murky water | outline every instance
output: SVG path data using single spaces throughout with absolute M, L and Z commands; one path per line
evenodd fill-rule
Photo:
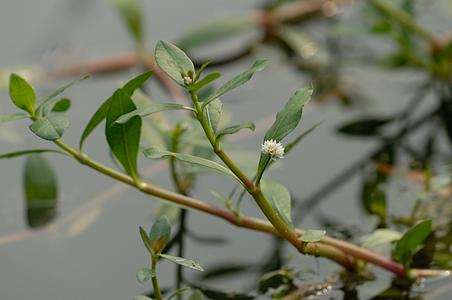
M 148 263 L 137 230 L 139 225 L 150 226 L 158 202 L 101 176 L 70 160 L 60 157 L 51 157 L 59 178 L 61 201 L 56 222 L 50 228 L 40 231 L 28 231 L 24 219 L 21 180 L 22 159 L 0 161 L 0 299 L 129 299 L 150 289 L 136 282 L 135 271 Z M 81 61 L 85 58 L 100 57 L 133 49 L 132 44 L 108 1 L 71 0 L 2 0 L 0 4 L 0 68 L 15 66 L 46 65 Z M 306 199 L 326 181 L 377 146 L 372 141 L 349 139 L 334 134 L 335 126 L 355 113 L 344 111 L 335 104 L 322 106 L 310 104 L 303 118 L 303 127 L 307 128 L 323 119 L 321 126 L 273 172 L 274 178 L 284 182 L 299 201 Z M 235 121 L 257 121 L 275 112 L 296 89 L 309 83 L 285 66 L 280 54 L 265 48 L 255 55 L 272 58 L 273 63 L 265 72 L 258 74 L 252 82 L 224 98 L 226 109 L 234 112 Z M 186 256 L 197 260 L 206 268 L 220 264 L 252 262 L 257 265 L 265 258 L 273 240 L 268 236 L 234 228 L 224 222 L 199 213 L 192 213 L 189 219 L 191 230 L 200 235 L 225 237 L 229 243 L 216 246 L 205 246 L 189 240 Z M 146 34 L 150 48 L 160 39 L 173 40 L 186 29 L 201 22 L 205 11 L 212 18 L 236 14 L 243 14 L 260 1 L 162 1 L 144 1 L 147 18 Z M 408 88 L 413 81 L 422 79 L 421 75 L 401 72 L 391 75 L 376 70 L 350 67 L 345 75 L 368 95 L 379 95 L 378 99 L 366 110 L 385 114 L 402 108 L 412 96 Z M 119 75 L 103 77 L 97 76 L 70 89 L 67 94 L 74 102 L 69 115 L 72 123 L 64 138 L 69 144 L 76 145 L 80 134 L 91 113 L 120 83 L 138 70 Z M 372 228 L 376 221 L 363 215 L 357 202 L 360 179 L 356 175 L 332 193 L 298 223 L 303 227 L 316 229 L 318 214 L 352 225 L 358 224 L 363 232 Z M 50 146 L 36 139 L 26 128 L 25 121 L 0 127 L 0 153 L 32 147 Z M 340 268 L 328 262 L 308 257 L 297 258 L 290 263 L 300 269 L 312 269 L 325 276 Z M 109 164 L 105 140 L 101 128 L 90 137 L 85 150 L 93 157 Z M 212 198 L 205 188 L 212 186 L 226 193 L 232 185 L 225 185 L 223 178 L 205 176 L 200 178 L 196 195 L 203 199 Z M 376 270 L 380 280 L 365 285 L 359 291 L 361 299 L 369 298 L 386 288 L 391 278 L 384 272 Z M 232 277 L 215 282 L 205 282 L 212 286 L 237 290 L 254 286 L 256 277 L 238 278 Z M 143 160 L 143 169 L 154 181 L 164 185 L 170 185 L 167 174 L 162 172 L 162 164 Z M 240 142 L 241 147 L 257 158 L 262 132 Z M 173 283 L 174 267 L 163 262 L 158 270 L 165 287 Z M 0 91 L 0 113 L 13 112 L 6 90 Z M 251 63 L 251 59 L 239 65 L 235 64 L 222 69 L 225 79 Z M 247 201 L 244 210 L 256 211 L 254 205 Z M 187 270 L 187 277 L 196 283 L 196 274 Z M 430 299 L 449 299 L 448 292 Z M 42 91 L 50 86 L 38 86 Z M 154 97 L 165 97 L 157 93 Z

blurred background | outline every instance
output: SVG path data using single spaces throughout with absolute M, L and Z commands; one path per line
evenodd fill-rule
M 158 39 L 172 41 L 188 52 L 198 65 L 211 60 L 211 69 L 222 71 L 224 81 L 250 66 L 256 58 L 265 57 L 272 61 L 266 70 L 255 75 L 251 82 L 223 97 L 225 113 L 221 122 L 253 121 L 258 125 L 256 132 L 235 137 L 230 152 L 243 167 L 251 169 L 256 166 L 262 138 L 277 112 L 297 88 L 314 85 L 315 96 L 304 112 L 300 130 L 306 130 L 321 122 L 271 173 L 271 177 L 285 184 L 292 194 L 294 221 L 303 228 L 325 228 L 329 234 L 358 243 L 376 228 L 391 228 L 402 232 L 420 218 L 433 217 L 437 235 L 429 243 L 443 245 L 427 252 L 418 266 L 451 267 L 451 194 L 450 178 L 452 131 L 452 4 L 449 0 L 426 1 L 333 1 L 313 0 L 291 1 L 162 1 L 139 1 L 142 29 L 140 33 L 129 31 L 117 2 L 105 0 L 3 0 L 0 4 L 0 114 L 15 112 L 8 95 L 7 86 L 10 72 L 17 72 L 30 80 L 39 93 L 44 94 L 72 78 L 91 73 L 91 78 L 73 86 L 65 94 L 73 103 L 69 115 L 71 124 L 63 140 L 75 146 L 85 125 L 95 110 L 119 85 L 144 69 L 134 52 L 141 41 L 141 48 L 151 52 Z M 150 293 L 150 288 L 137 282 L 135 272 L 148 261 L 138 233 L 138 226 L 150 227 L 161 206 L 158 201 L 102 176 L 64 157 L 47 155 L 56 175 L 58 196 L 53 206 L 43 214 L 32 215 L 24 200 L 23 185 L 24 158 L 1 160 L 0 168 L 0 299 L 132 299 L 135 295 Z M 373 268 L 375 280 L 360 282 L 350 279 L 349 286 L 338 278 L 339 266 L 322 259 L 297 256 L 293 250 L 269 236 L 240 229 L 200 213 L 190 212 L 186 219 L 185 256 L 197 260 L 207 271 L 201 275 L 191 271 L 184 271 L 184 282 L 215 291 L 233 291 L 243 296 L 269 298 L 266 286 L 257 289 L 260 278 L 265 272 L 285 266 L 300 271 L 295 284 L 326 284 L 329 288 L 314 299 L 378 299 L 384 291 L 397 285 L 387 272 Z M 28 130 L 26 120 L 0 125 L 0 153 L 29 148 L 48 147 Z M 208 190 L 213 189 L 227 196 L 234 184 L 220 177 L 201 174 L 191 194 L 220 206 Z M 409 299 L 447 299 L 452 292 L 450 279 L 416 286 Z M 102 129 L 97 129 L 86 143 L 85 150 L 92 157 L 113 166 Z M 141 169 L 144 175 L 159 184 L 173 188 L 165 162 L 142 160 Z M 156 102 L 183 101 L 177 93 L 169 94 L 153 79 L 147 90 Z M 175 285 L 175 267 L 162 262 L 159 271 L 164 289 Z M 242 209 L 251 215 L 261 216 L 253 203 L 245 198 Z M 165 117 L 173 124 L 182 115 L 170 113 Z M 222 298 L 213 294 L 212 299 L 253 299 L 249 298 Z

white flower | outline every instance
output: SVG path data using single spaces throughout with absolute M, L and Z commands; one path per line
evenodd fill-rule
M 188 85 L 192 84 L 193 83 L 193 79 L 189 76 L 184 76 L 183 79 L 185 84 Z
M 273 160 L 284 158 L 284 148 L 281 143 L 276 141 L 277 140 L 270 139 L 272 140 L 266 140 L 261 146 L 261 152 L 264 154 L 270 155 Z

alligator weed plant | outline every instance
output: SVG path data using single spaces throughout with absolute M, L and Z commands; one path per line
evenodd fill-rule
M 432 231 L 432 220 L 424 219 L 413 225 L 405 234 L 396 236 L 377 232 L 370 238 L 369 244 L 382 239 L 393 243 L 392 259 L 370 251 L 368 247 L 360 246 L 328 236 L 324 230 L 298 229 L 293 224 L 291 214 L 291 197 L 286 187 L 268 176 L 267 171 L 282 158 L 290 160 L 290 152 L 314 127 L 288 141 L 287 137 L 296 129 L 301 120 L 304 107 L 311 97 L 314 88 L 307 87 L 297 90 L 277 113 L 273 123 L 266 132 L 261 143 L 258 164 L 252 173 L 244 170 L 232 159 L 225 149 L 224 144 L 226 137 L 242 130 L 254 130 L 255 126 L 251 121 L 222 127 L 219 123 L 223 108 L 222 96 L 248 82 L 256 72 L 264 70 L 269 61 L 265 59 L 259 59 L 249 68 L 214 90 L 212 84 L 222 76 L 217 72 L 205 73 L 207 63 L 196 69 L 192 61 L 181 49 L 166 41 L 159 41 L 155 49 L 155 61 L 160 69 L 185 90 L 192 104 L 146 102 L 135 100 L 144 96 L 140 89 L 146 81 L 152 77 L 154 71 L 150 70 L 138 75 L 116 90 L 95 112 L 83 131 L 77 149 L 61 139 L 70 122 L 64 114 L 70 106 L 70 100 L 60 95 L 75 82 L 70 83 L 38 99 L 33 87 L 23 78 L 15 74 L 10 75 L 9 92 L 12 103 L 22 112 L 0 116 L 0 122 L 6 122 L 27 119 L 31 122 L 29 129 L 38 137 L 52 143 L 56 147 L 39 149 L 27 149 L 0 155 L 1 159 L 27 155 L 25 186 L 27 201 L 34 201 L 40 205 L 40 213 L 52 214 L 47 205 L 55 191 L 52 187 L 53 174 L 50 166 L 43 156 L 45 152 L 64 155 L 99 173 L 126 184 L 142 192 L 183 208 L 205 213 L 224 220 L 236 226 L 277 236 L 291 244 L 299 253 L 332 260 L 353 274 L 365 274 L 366 266 L 371 263 L 409 282 L 428 276 L 443 276 L 449 274 L 447 270 L 421 269 L 411 268 L 413 258 Z M 157 264 L 161 259 L 199 271 L 204 270 L 196 261 L 166 254 L 173 244 L 170 219 L 163 215 L 154 224 L 149 232 L 140 227 L 139 233 L 150 258 L 149 266 L 139 270 L 136 277 L 140 283 L 151 281 L 153 291 L 149 296 L 159 300 L 176 298 L 190 289 L 184 286 L 174 291 L 162 291 L 159 286 Z M 215 206 L 189 195 L 196 175 L 200 171 L 216 172 L 227 177 L 237 185 L 227 197 L 213 191 L 212 196 L 218 199 L 225 205 Z M 149 143 L 142 145 L 143 122 L 154 113 L 180 109 L 186 113 L 173 127 L 155 126 L 165 136 L 164 145 Z M 137 162 L 140 153 L 150 160 L 168 159 L 176 191 L 172 191 L 143 179 Z M 105 122 L 105 138 L 118 169 L 112 169 L 93 159 L 84 150 L 84 142 L 101 122 Z M 268 220 L 247 216 L 239 207 L 246 192 L 255 202 Z M 189 299 L 203 299 L 202 293 L 195 289 Z M 150 299 L 147 295 L 135 299 Z M 203 135 L 201 139 L 194 138 Z

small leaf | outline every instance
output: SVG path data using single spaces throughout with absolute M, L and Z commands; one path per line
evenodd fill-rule
M 54 219 L 56 215 L 58 191 L 56 177 L 52 168 L 48 161 L 42 156 L 38 154 L 33 154 L 28 157 L 25 163 L 24 172 L 24 189 L 26 205 L 26 212 L 28 225 L 33 228 L 44 226 Z
M 0 159 L 7 158 L 13 158 L 25 155 L 41 153 L 48 152 L 57 153 L 61 154 L 66 155 L 66 153 L 58 150 L 48 149 L 31 149 L 27 150 L 19 151 L 3 154 L 0 155 Z
M 195 72 L 193 63 L 185 53 L 180 49 L 176 46 L 166 41 L 159 41 L 156 46 L 155 53 L 155 58 L 157 63 L 162 70 L 170 77 L 176 82 L 182 86 L 185 86 L 184 76 L 193 76 Z
M 205 86 L 209 84 L 214 81 L 220 77 L 221 77 L 221 73 L 217 72 L 214 72 L 207 75 L 202 79 L 198 81 L 194 84 L 189 87 L 188 90 L 191 91 L 197 91 L 201 89 Z
M 139 229 L 140 235 L 142 240 L 145 247 L 153 257 L 154 254 L 154 250 L 152 248 L 151 244 L 152 244 L 148 235 L 146 231 L 140 226 Z
M 264 179 L 260 184 L 262 192 L 280 218 L 289 226 L 293 226 L 291 214 L 291 197 L 289 192 L 284 186 L 277 182 L 272 180 Z
M 115 122 L 121 124 L 123 124 L 129 121 L 132 117 L 136 116 L 145 117 L 158 112 L 172 110 L 186 110 L 195 111 L 191 107 L 176 103 L 152 103 L 154 104 L 147 105 L 139 108 L 135 110 L 123 115 L 116 120 Z
M 140 118 L 136 116 L 131 118 L 127 123 L 123 124 L 114 123 L 123 114 L 136 110 L 136 106 L 130 96 L 125 93 L 122 89 L 118 89 L 112 96 L 110 106 L 106 116 L 106 121 L 105 134 L 109 145 L 112 152 L 120 162 L 127 174 L 135 179 L 137 176 L 137 154 L 138 154 L 142 122 Z
M 300 240 L 303 242 L 317 242 L 321 241 L 326 234 L 326 231 L 324 230 L 305 230 L 303 234 L 301 235 Z
M 202 292 L 200 290 L 196 289 L 197 290 L 194 290 L 190 297 L 189 296 L 188 300 L 204 300 L 204 296 Z
M 136 43 L 140 46 L 143 42 L 143 18 L 142 9 L 139 4 L 139 0 L 114 0 L 114 3 L 120 15 L 127 26 L 128 29 L 132 35 Z
M 137 277 L 138 282 L 142 284 L 147 282 L 153 278 L 151 277 L 155 277 L 156 275 L 154 271 L 152 269 L 148 268 L 142 268 L 138 270 L 136 274 L 136 279 Z
M 216 132 L 218 125 L 220 121 L 223 104 L 220 99 L 217 98 L 212 101 L 207 105 L 205 114 L 207 119 L 207 121 L 211 128 L 214 134 Z
M 18 75 L 14 73 L 10 75 L 10 80 L 9 91 L 10 97 L 13 102 L 17 107 L 26 111 L 30 113 L 30 114 L 34 114 L 34 108 L 36 97 L 35 91 L 29 83 L 24 79 Z
M 65 130 L 69 126 L 69 122 L 67 118 L 63 116 L 51 116 L 47 117 L 44 117 L 37 120 L 29 126 L 30 130 L 38 136 L 46 140 L 54 141 L 61 138 Z
M 184 293 L 185 293 L 185 292 L 190 290 L 190 288 L 186 287 L 182 288 L 181 288 L 177 290 L 170 295 L 168 299 L 169 300 L 173 299 Z
M 105 118 L 110 107 L 111 99 L 113 97 L 110 97 L 100 106 L 91 118 L 85 128 L 80 140 L 79 145 L 79 149 L 82 150 L 84 142 L 91 133 Z M 136 89 L 141 87 L 153 74 L 153 71 L 147 71 L 135 77 L 126 83 L 122 88 L 123 92 L 130 96 L 133 94 Z
M 190 259 L 188 259 L 180 257 L 173 256 L 165 254 L 159 254 L 160 257 L 168 260 L 177 264 L 193 269 L 199 271 L 204 271 L 204 269 L 196 262 Z
M 255 24 L 251 18 L 247 17 L 238 17 L 237 16 L 224 19 L 208 22 L 183 34 L 176 44 L 185 49 L 189 49 L 213 43 L 230 37 L 236 35 L 241 34 L 245 31 L 253 28 Z
M 285 154 L 287 154 L 300 142 L 308 135 L 316 129 L 321 123 L 322 122 L 319 122 L 317 123 L 308 129 L 306 130 L 290 142 L 285 146 Z
M 57 102 L 62 101 L 55 98 L 62 93 L 67 89 L 73 85 L 78 82 L 86 79 L 90 77 L 89 76 L 85 76 L 81 78 L 68 83 L 64 86 L 60 87 L 53 91 L 45 98 L 41 104 L 39 104 L 36 110 L 38 117 L 40 117 L 48 115 L 52 110 L 55 106 Z
M 209 103 L 217 98 L 219 98 L 223 95 L 232 90 L 242 85 L 251 79 L 254 73 L 263 70 L 267 65 L 269 61 L 266 59 L 257 59 L 251 68 L 236 76 L 211 94 L 207 96 L 207 98 L 203 100 L 203 108 Z
M 339 132 L 344 134 L 356 136 L 374 136 L 380 133 L 382 127 L 389 123 L 394 119 L 390 118 L 384 118 L 370 117 L 353 121 L 341 126 L 338 129 Z
M 374 249 L 378 246 L 395 241 L 400 239 L 402 235 L 400 232 L 388 229 L 377 229 L 363 241 L 362 246 L 364 248 L 373 250 Z
M 148 158 L 154 159 L 161 158 L 165 156 L 172 156 L 179 160 L 189 163 L 202 166 L 233 177 L 237 179 L 240 182 L 234 174 L 230 170 L 223 166 L 213 161 L 204 158 L 193 156 L 188 154 L 180 153 L 175 153 L 163 150 L 158 149 L 154 147 L 147 148 L 143 151 L 144 155 Z
M 220 138 L 224 135 L 228 135 L 236 133 L 242 129 L 248 128 L 249 129 L 253 131 L 255 130 L 255 124 L 251 122 L 247 122 L 245 123 L 239 124 L 231 126 L 225 128 L 220 130 L 217 134 L 217 138 L 219 139 Z
M 419 247 L 424 240 L 429 236 L 432 230 L 432 220 L 423 220 L 414 226 L 410 229 L 403 235 L 399 241 L 397 241 L 395 247 L 393 255 L 396 260 L 401 263 L 407 268 L 411 265 L 412 259 L 414 255 L 419 249 Z
M 0 116 L 0 123 L 7 122 L 9 122 L 17 120 L 25 119 L 29 117 L 29 115 L 24 113 L 13 113 L 15 114 L 1 115 Z
M 51 110 L 53 112 L 66 112 L 71 107 L 71 103 L 70 99 L 66 98 L 61 98 L 61 99 L 57 101 Z
M 163 217 L 159 218 L 153 225 L 150 232 L 149 239 L 151 247 L 155 254 L 156 253 L 160 253 L 164 248 L 168 242 L 170 238 L 171 232 L 171 225 L 167 217 L 163 216 Z

